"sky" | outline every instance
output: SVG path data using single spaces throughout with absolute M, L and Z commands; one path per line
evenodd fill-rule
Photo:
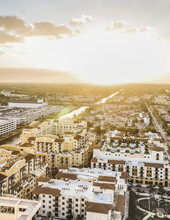
M 31 0 L 27 1 L 19 0 L 0 0 L 0 82 L 81 82 L 85 82 L 99 84 L 113 84 L 134 82 L 163 83 L 170 83 L 170 27 L 169 23 L 170 19 L 170 0 L 87 0 L 83 1 L 77 0 Z

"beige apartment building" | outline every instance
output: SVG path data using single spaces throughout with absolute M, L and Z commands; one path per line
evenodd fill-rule
M 38 121 L 35 121 L 33 122 L 29 125 L 24 127 L 22 131 L 21 138 L 21 140 L 22 144 L 26 143 L 28 139 L 28 138 L 33 137 L 37 137 L 48 134 L 51 132 L 51 126 L 50 122 L 46 121 L 47 122 L 42 122 L 42 123 Z
M 9 154 L 11 154 L 11 157 L 6 158 L 0 161 L 0 194 L 3 196 L 15 197 L 24 198 L 29 198 L 31 195 L 32 190 L 37 186 L 37 179 L 41 176 L 46 176 L 47 168 L 47 164 L 44 164 L 41 166 L 38 160 L 34 154 L 22 154 L 18 151 L 9 151 Z M 1 154 L 2 156 L 4 152 L 4 155 L 7 155 L 7 150 L 1 150 Z

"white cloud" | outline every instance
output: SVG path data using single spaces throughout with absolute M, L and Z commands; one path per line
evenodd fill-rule
M 129 34 L 137 32 L 145 32 L 151 30 L 149 29 L 153 29 L 152 28 L 148 26 L 140 28 L 136 28 L 128 24 L 126 21 L 122 20 L 117 20 L 116 22 L 115 20 L 111 26 L 106 26 L 106 30 L 109 31 L 113 31 L 123 34 Z
M 78 26 L 91 22 L 93 19 L 93 17 L 89 15 L 81 15 L 81 17 L 79 18 L 72 18 L 70 22 L 71 25 L 74 26 Z

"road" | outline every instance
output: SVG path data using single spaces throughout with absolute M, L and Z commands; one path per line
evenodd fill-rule
M 156 127 L 157 131 L 159 131 L 164 140 L 167 145 L 170 145 L 169 137 L 168 136 L 162 127 L 162 125 L 158 122 L 151 109 L 147 104 L 148 103 L 145 103 L 147 107 L 149 112 L 151 115 L 153 122 L 154 126 Z M 166 150 L 168 150 L 168 148 L 169 147 L 165 146 Z

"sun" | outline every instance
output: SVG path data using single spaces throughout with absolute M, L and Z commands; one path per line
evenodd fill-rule
M 103 31 L 95 31 L 85 34 L 81 34 L 74 38 L 69 38 L 56 41 L 48 41 L 44 39 L 38 39 L 34 44 L 32 39 L 27 46 L 31 48 L 30 58 L 35 67 L 42 68 L 66 71 L 76 74 L 78 77 L 86 82 L 98 84 L 113 84 L 133 82 L 142 82 L 153 78 L 163 72 L 166 72 L 169 64 L 165 57 L 168 57 L 167 53 L 168 50 L 165 43 L 157 41 L 154 35 L 150 33 L 142 33 L 122 34 Z

